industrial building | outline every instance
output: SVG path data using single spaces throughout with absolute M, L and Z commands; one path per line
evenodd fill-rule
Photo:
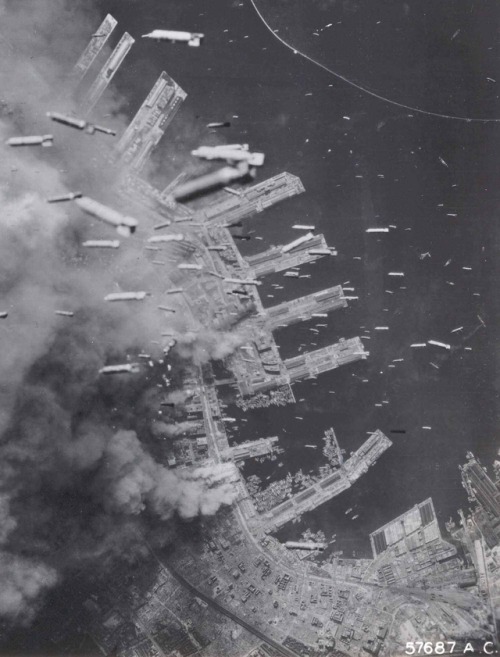
M 389 547 L 401 541 L 407 541 L 410 549 L 413 543 L 418 542 L 420 536 L 424 541 L 433 539 L 440 535 L 439 527 L 436 518 L 433 503 L 431 497 L 420 504 L 416 505 L 410 510 L 371 534 L 370 539 L 373 553 L 375 558 Z
M 500 520 L 500 491 L 496 484 L 492 481 L 486 472 L 471 453 L 469 460 L 461 469 L 463 486 L 466 490 L 471 501 L 475 501 L 494 517 Z
M 460 467 L 462 479 L 462 483 L 468 494 L 469 500 L 477 503 L 478 507 L 473 514 L 473 518 L 476 525 L 481 532 L 488 546 L 492 548 L 500 542 L 500 491 L 497 484 L 490 478 L 481 464 L 477 461 L 472 453 L 468 453 L 469 460 L 466 464 Z

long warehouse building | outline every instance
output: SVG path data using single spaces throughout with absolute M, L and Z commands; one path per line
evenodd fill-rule
M 283 172 L 273 177 L 249 187 L 238 190 L 239 196 L 232 195 L 223 201 L 201 209 L 195 216 L 195 221 L 205 222 L 209 225 L 223 225 L 249 217 L 256 213 L 259 213 L 281 201 L 301 193 L 305 191 L 300 178 L 289 173 Z
M 103 48 L 108 40 L 117 23 L 116 19 L 108 13 L 95 34 L 92 36 L 90 41 L 75 65 L 71 75 L 71 84 L 74 88 L 80 83 Z
M 310 240 L 285 253 L 282 252 L 282 246 L 274 246 L 267 250 L 245 258 L 246 262 L 252 271 L 252 276 L 256 277 L 260 277 L 279 272 L 311 262 L 323 257 L 324 254 L 314 253 L 315 250 L 327 250 L 328 248 L 324 235 L 320 234 L 315 236 Z
M 127 55 L 136 40 L 126 31 L 110 55 L 87 92 L 82 103 L 82 109 L 84 115 L 90 113 L 105 91 Z
M 122 161 L 135 170 L 140 170 L 151 153 L 162 137 L 166 129 L 174 117 L 187 95 L 185 91 L 164 71 L 161 74 L 140 108 L 118 142 L 117 149 L 122 155 Z
M 337 309 L 346 307 L 347 303 L 343 291 L 342 286 L 339 285 L 308 295 L 265 309 L 266 325 L 273 331 L 279 328 L 310 319 L 316 313 L 326 313 Z
M 364 347 L 359 337 L 355 337 L 350 339 L 342 339 L 337 343 L 284 360 L 290 379 L 290 383 L 309 377 L 317 376 L 319 374 L 336 368 L 342 365 L 368 358 L 369 352 L 364 351 Z

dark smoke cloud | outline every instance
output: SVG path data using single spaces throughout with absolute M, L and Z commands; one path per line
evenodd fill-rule
M 74 62 L 101 20 L 89 3 L 72 0 L 0 0 L 0 53 L 2 57 L 0 116 L 0 142 L 15 134 L 55 134 L 54 149 L 5 149 L 0 162 L 0 193 L 2 238 L 0 242 L 0 309 L 10 313 L 2 323 L 2 348 L 0 352 L 0 615 L 24 623 L 33 618 L 43 594 L 73 568 L 102 563 L 117 556 L 140 554 L 144 549 L 143 536 L 151 542 L 172 540 L 171 522 L 158 531 L 158 524 L 178 515 L 188 519 L 216 512 L 221 505 L 233 503 L 235 494 L 228 465 L 171 471 L 155 460 L 145 444 L 155 436 L 154 422 L 158 419 L 157 388 L 162 372 L 159 364 L 127 379 L 99 378 L 96 373 L 107 362 L 123 362 L 146 350 L 156 361 L 162 356 L 161 332 L 171 328 L 156 307 L 165 287 L 165 268 L 161 273 L 143 257 L 142 238 L 124 240 L 119 252 L 85 253 L 80 244 L 85 238 L 117 237 L 106 228 L 92 223 L 69 204 L 62 206 L 47 205 L 45 197 L 78 188 L 101 200 L 116 203 L 109 192 L 121 170 L 101 164 L 108 154 L 110 139 L 102 135 L 90 136 L 47 122 L 46 110 L 79 112 L 76 103 L 60 96 L 66 80 L 68 62 Z M 182 357 L 200 362 L 225 356 L 242 343 L 243 335 L 212 332 L 201 337 L 179 340 Z M 120 132 L 125 126 L 121 99 L 111 92 L 100 105 L 99 113 L 108 115 L 106 123 Z M 106 304 L 102 299 L 108 292 L 143 289 L 153 296 L 136 304 Z M 168 420 L 166 434 L 175 435 L 185 429 Z M 170 393 L 172 401 L 183 403 L 191 392 Z M 54 315 L 60 309 L 74 311 L 73 319 Z

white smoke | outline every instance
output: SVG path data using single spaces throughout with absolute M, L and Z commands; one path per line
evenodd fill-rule
M 194 391 L 188 388 L 184 388 L 186 389 L 175 390 L 168 393 L 166 401 L 177 405 L 181 405 L 183 404 L 194 395 Z
M 178 336 L 177 343 L 177 350 L 182 357 L 191 359 L 197 363 L 203 363 L 212 360 L 221 360 L 229 356 L 242 346 L 249 343 L 251 336 L 251 331 L 248 329 L 244 329 L 229 331 L 218 331 L 210 329 L 206 329 L 199 332 L 189 332 Z
M 189 431 L 193 427 L 192 423 L 188 421 L 180 421 L 173 423 L 169 423 L 161 421 L 156 421 L 152 423 L 151 430 L 156 437 L 163 438 L 168 437 L 170 438 L 179 436 Z
M 192 518 L 200 514 L 213 514 L 224 504 L 230 504 L 234 501 L 236 494 L 234 487 L 226 481 L 228 473 L 224 465 L 209 466 L 190 471 L 186 470 L 172 471 L 159 464 L 144 450 L 135 433 L 131 431 L 120 431 L 114 435 L 106 446 L 103 457 L 103 466 L 96 480 L 96 489 L 99 499 L 103 500 L 108 510 L 115 513 L 138 514 L 148 508 L 165 520 L 171 518 L 176 511 L 183 518 Z
M 0 616 L 12 619 L 18 619 L 25 623 L 32 619 L 34 612 L 34 604 L 41 593 L 55 585 L 59 579 L 55 570 L 41 563 L 6 553 L 0 551 Z

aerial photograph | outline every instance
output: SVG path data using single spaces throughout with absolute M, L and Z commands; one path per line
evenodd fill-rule
M 375 657 L 500 655 L 500 6 L 497 0 L 0 0 L 0 657 Z

